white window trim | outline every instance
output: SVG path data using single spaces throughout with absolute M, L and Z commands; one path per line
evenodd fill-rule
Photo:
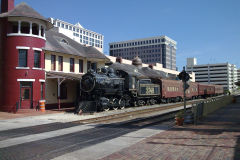
M 21 46 L 16 46 L 16 49 L 24 49 L 29 50 L 30 48 L 31 47 Z
M 9 36 L 20 36 L 33 37 L 39 38 L 45 40 L 47 39 L 44 37 L 43 37 L 36 35 L 30 34 L 16 33 L 10 33 L 6 35 Z M 45 34 L 44 33 L 44 35 L 45 35 Z
M 45 84 L 45 79 L 39 79 L 39 82 L 44 82 Z
M 40 68 L 32 67 L 33 70 L 42 70 L 44 69 Z
M 38 51 L 42 51 L 42 49 L 41 48 L 37 48 L 33 47 L 32 49 Z
M 17 81 L 22 81 L 31 82 L 35 82 L 35 79 L 17 79 Z
M 16 69 L 30 69 L 30 67 L 16 67 Z

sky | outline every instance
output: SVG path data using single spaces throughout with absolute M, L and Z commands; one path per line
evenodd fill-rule
M 236 65 L 240 68 L 240 0 L 66 0 L 15 0 L 15 5 L 21 2 L 25 2 L 37 11 L 43 16 L 47 18 L 52 17 L 74 24 L 78 22 L 85 28 L 104 35 L 104 54 L 109 55 L 109 48 L 108 44 L 112 42 L 166 35 L 177 42 L 176 63 L 180 71 L 186 63 L 186 58 L 191 57 L 197 58 L 197 64 L 220 63 L 224 63 L 228 62 Z

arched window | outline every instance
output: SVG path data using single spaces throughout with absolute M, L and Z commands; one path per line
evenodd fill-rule
M 9 22 L 8 33 L 18 33 L 18 22 L 14 21 L 14 22 L 9 21 L 11 22 Z
M 35 35 L 39 35 L 39 25 L 35 23 L 33 23 L 32 26 L 32 34 Z
M 61 42 L 67 44 L 69 43 L 64 39 L 62 39 Z
M 9 20 L 8 25 L 7 34 L 8 32 L 9 36 L 18 34 L 29 34 L 31 37 L 31 35 L 35 37 L 37 36 L 38 37 L 43 37 L 44 39 L 45 35 L 45 27 L 40 25 L 40 24 L 34 22 L 31 24 L 30 20 L 29 22 L 25 21 L 10 21 Z
M 30 23 L 28 22 L 21 22 L 21 33 L 28 34 L 30 34 Z
M 43 26 L 41 26 L 41 35 L 43 38 L 45 33 L 43 32 L 45 31 Z

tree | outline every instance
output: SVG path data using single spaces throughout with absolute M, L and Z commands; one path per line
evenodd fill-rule
M 235 86 L 236 84 L 239 88 L 240 86 L 240 81 L 236 82 L 235 81 Z

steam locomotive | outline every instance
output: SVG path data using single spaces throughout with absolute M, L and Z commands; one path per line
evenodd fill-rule
M 104 67 L 97 71 L 89 70 L 86 74 L 82 76 L 81 85 L 81 98 L 77 106 L 76 111 L 77 113 L 81 110 L 84 112 L 100 111 L 112 109 L 122 109 L 126 107 L 133 106 L 153 105 L 159 103 L 179 102 L 183 100 L 183 85 L 182 81 L 178 80 L 176 76 L 170 76 L 165 73 L 161 71 L 155 70 L 149 67 L 142 67 L 141 58 L 140 60 L 138 57 L 133 60 L 132 65 L 124 64 L 116 62 L 116 63 L 110 65 L 108 68 Z M 186 91 L 186 97 L 189 99 L 194 99 L 202 97 L 214 96 L 216 95 L 223 94 L 223 87 L 218 85 L 210 85 L 197 83 L 193 82 L 189 82 L 189 87 Z

